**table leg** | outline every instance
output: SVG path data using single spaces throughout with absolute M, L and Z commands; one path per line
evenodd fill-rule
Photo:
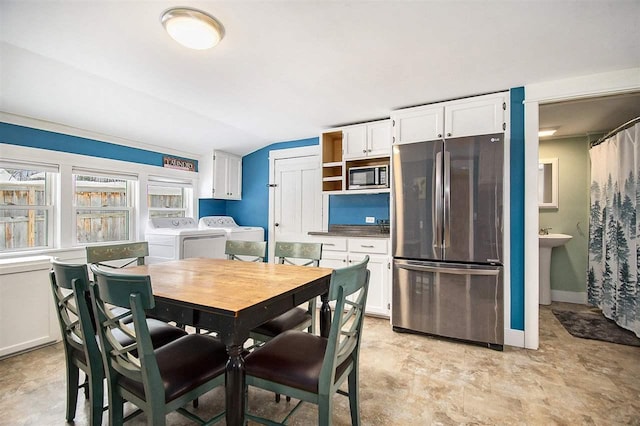
M 245 399 L 244 391 L 245 387 L 245 370 L 244 359 L 241 354 L 243 350 L 242 345 L 227 345 L 227 350 L 229 357 L 226 366 L 226 374 L 225 378 L 226 386 L 226 424 L 230 426 L 242 426 L 244 423 Z
M 321 297 L 320 320 L 320 335 L 323 337 L 328 337 L 330 332 L 331 324 L 331 310 L 330 306 L 328 302 L 328 293 L 325 293 L 320 296 Z

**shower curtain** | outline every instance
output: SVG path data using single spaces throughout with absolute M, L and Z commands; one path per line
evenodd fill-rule
M 605 316 L 613 320 L 622 327 L 631 330 L 640 338 L 640 287 L 638 279 L 640 268 L 640 219 L 638 212 L 640 205 L 640 122 L 632 126 L 622 130 L 590 149 L 591 169 L 588 281 L 587 291 L 589 304 L 599 307 Z

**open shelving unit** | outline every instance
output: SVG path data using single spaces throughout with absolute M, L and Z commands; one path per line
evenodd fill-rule
M 322 134 L 322 192 L 340 191 L 344 190 L 344 164 L 342 160 L 342 137 L 342 131 L 335 131 Z
M 343 159 L 343 131 L 340 129 L 333 129 L 321 135 L 322 155 L 322 191 L 326 193 L 343 194 L 347 194 L 379 193 L 390 192 L 388 188 L 349 190 L 348 173 L 349 168 L 353 167 L 357 167 L 381 165 L 390 165 L 390 158 L 387 156 L 349 160 Z

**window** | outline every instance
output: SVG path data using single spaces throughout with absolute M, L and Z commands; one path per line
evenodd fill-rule
M 185 217 L 189 208 L 189 203 L 192 187 L 190 183 L 186 182 L 165 180 L 160 178 L 150 177 L 147 191 L 149 214 L 149 218 L 164 217 Z
M 57 166 L 25 163 L 0 162 L 0 252 L 49 247 L 53 239 L 53 211 L 52 198 L 54 178 L 58 170 Z
M 105 172 L 89 171 L 74 168 L 73 173 L 75 224 L 75 243 L 79 244 L 99 242 L 124 241 L 131 239 L 133 230 L 132 218 L 133 214 L 133 195 L 136 176 Z

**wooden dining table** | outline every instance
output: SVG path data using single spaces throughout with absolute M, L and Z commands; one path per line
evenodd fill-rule
M 271 319 L 319 295 L 322 302 L 320 310 L 320 334 L 328 337 L 331 320 L 331 310 L 328 303 L 328 293 L 332 269 L 257 262 L 248 262 L 203 258 L 185 259 L 123 269 L 122 273 L 150 275 L 156 308 L 149 312 L 151 316 L 216 332 L 226 346 L 229 357 L 226 367 L 226 425 L 243 425 L 245 406 L 245 373 L 243 353 L 245 341 L 249 338 L 250 330 Z

